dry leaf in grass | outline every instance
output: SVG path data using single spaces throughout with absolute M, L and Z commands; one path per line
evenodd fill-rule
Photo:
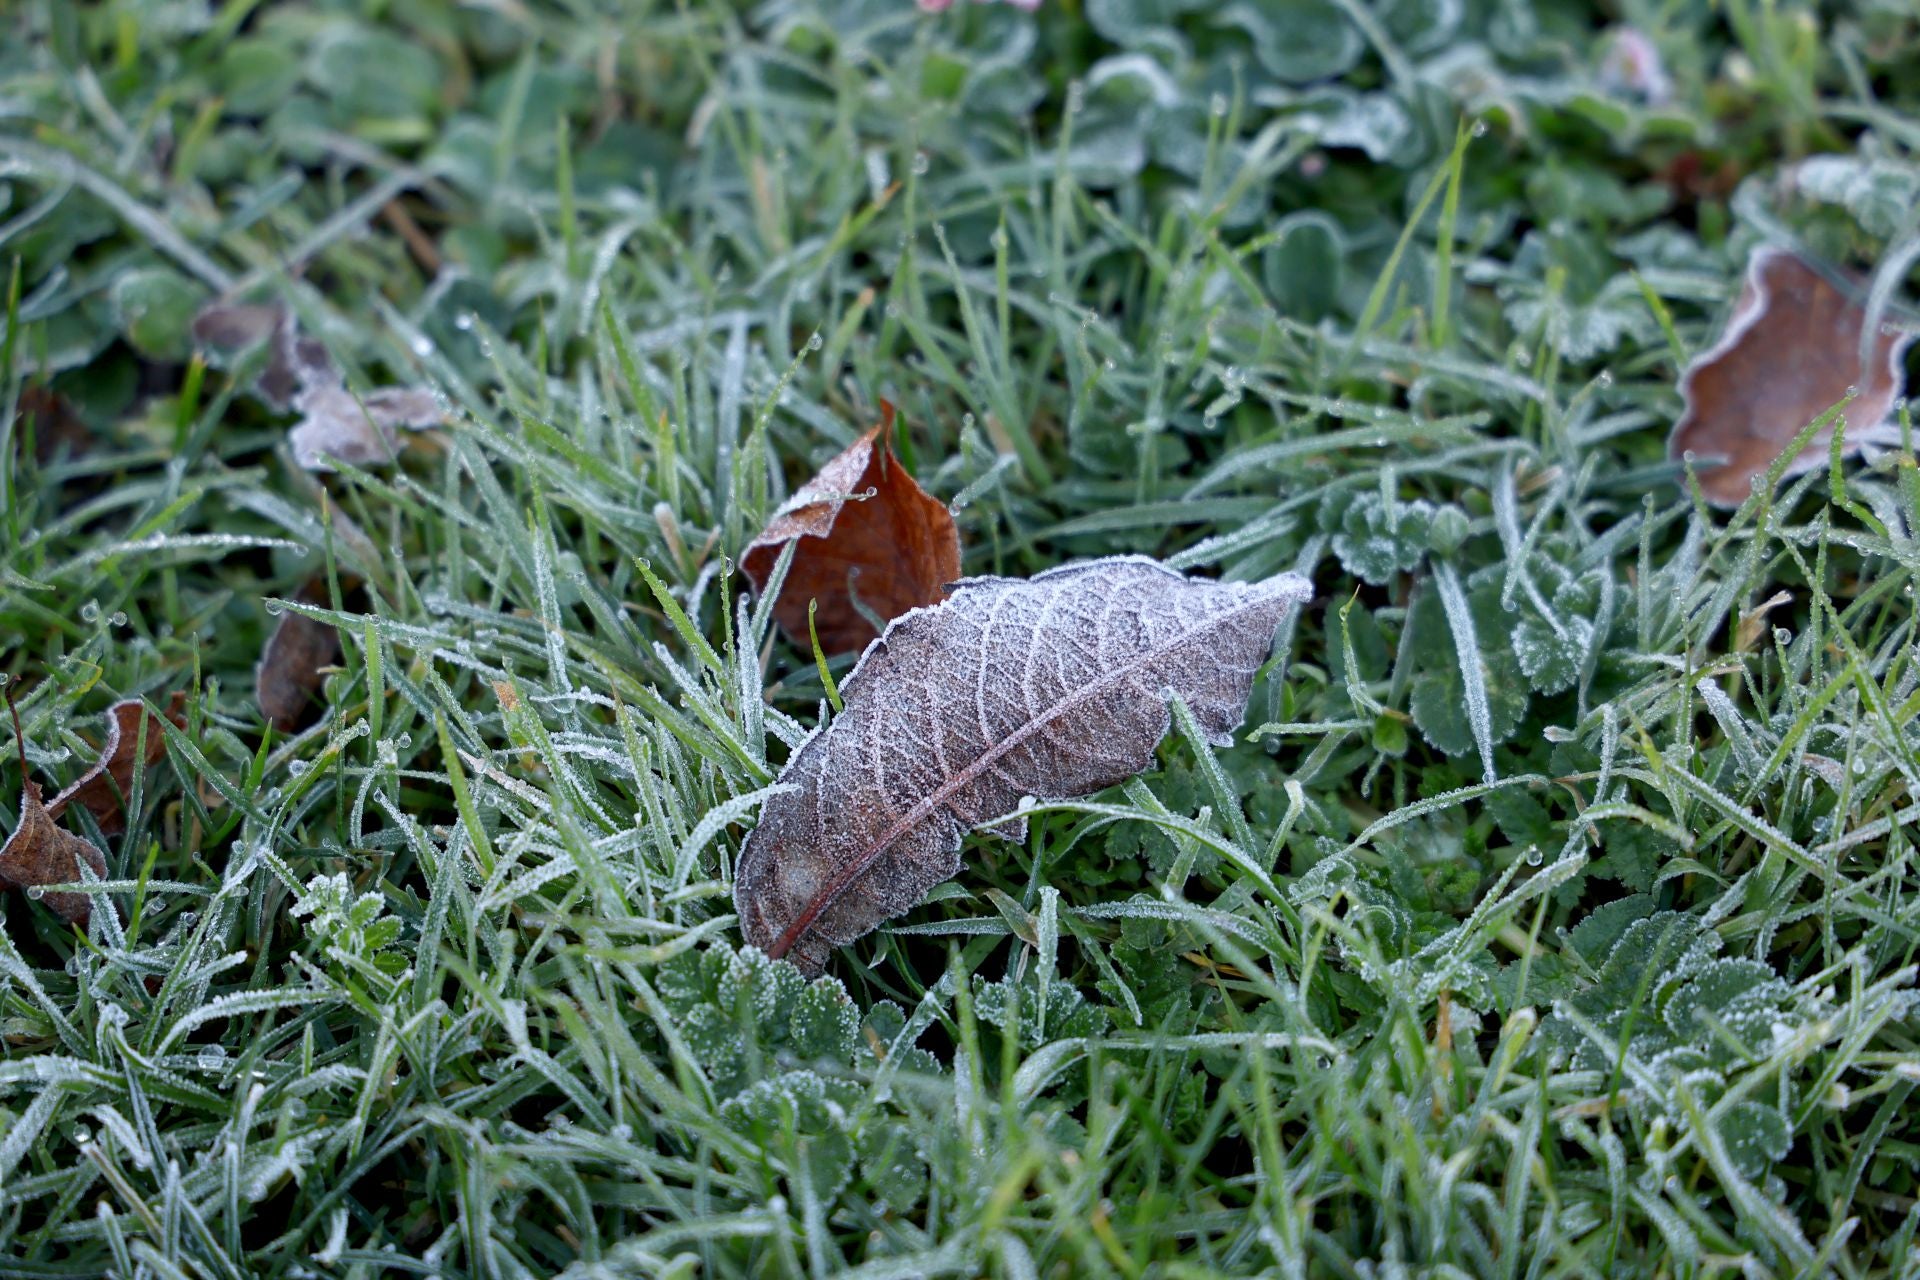
M 136 767 L 157 763 L 165 754 L 165 733 L 156 715 L 139 698 L 115 702 L 106 712 L 107 732 L 96 764 L 46 806 L 49 817 L 56 820 L 70 803 L 78 803 L 90 811 L 103 832 L 112 835 L 125 828 L 124 800 L 130 793 Z M 176 727 L 184 728 L 184 692 L 173 693 L 164 714 Z M 146 720 L 143 747 L 141 721 Z
M 320 341 L 302 335 L 292 313 L 277 305 L 218 303 L 203 309 L 192 326 L 196 344 L 219 353 L 233 354 L 266 342 L 273 344 L 269 362 L 252 388 L 261 399 L 278 411 L 296 410 L 301 416 L 288 436 L 297 465 L 308 470 L 328 470 L 334 460 L 360 467 L 390 462 L 396 454 L 396 429 L 421 430 L 442 424 L 446 412 L 435 394 L 420 387 L 382 387 L 359 395 L 348 390 L 342 373 Z
M 268 363 L 252 388 L 273 409 L 283 413 L 294 406 L 295 399 L 302 391 L 340 384 L 341 374 L 321 341 L 302 336 L 290 311 L 280 305 L 215 303 L 203 309 L 196 317 L 191 330 L 198 346 L 226 356 L 236 355 L 265 342 L 272 342 Z
M 441 424 L 445 415 L 435 395 L 422 388 L 382 388 L 358 396 L 339 385 L 302 390 L 295 398 L 295 406 L 303 415 L 288 437 L 297 464 L 308 470 L 328 470 L 333 460 L 361 467 L 391 461 L 396 454 L 396 428 L 420 430 Z
M 1759 249 L 1750 260 L 1745 284 L 1721 340 L 1690 363 L 1680 382 L 1686 408 L 1670 439 L 1670 454 L 1677 459 L 1690 452 L 1703 463 L 1698 476 L 1709 501 L 1734 507 L 1751 495 L 1753 478 L 1763 474 L 1799 432 L 1856 389 L 1859 394 L 1844 410 L 1846 448 L 1891 436 L 1890 416 L 1903 384 L 1903 354 L 1913 334 L 1885 328 L 1873 335 L 1868 368 L 1860 365 L 1861 340 L 1867 316 L 1857 297 L 1791 251 L 1771 247 Z M 1820 465 L 1829 455 L 1831 433 L 1823 433 L 1788 466 L 1789 475 Z
M 1016 812 L 1023 796 L 1058 799 L 1087 795 L 1145 770 L 1170 723 L 1168 693 L 1179 694 L 1210 738 L 1224 746 L 1242 719 L 1252 683 L 1284 618 L 1311 595 L 1308 581 L 1292 573 L 1254 584 L 1189 579 L 1152 560 L 1123 556 L 1064 567 L 1028 579 L 976 578 L 956 583 L 950 599 L 896 619 L 843 684 L 844 712 L 798 748 L 778 779 L 795 789 L 770 797 L 739 858 L 734 897 L 747 941 L 810 972 L 821 968 L 830 952 L 916 904 L 929 888 L 957 873 L 963 833 Z M 1009 838 L 1024 839 L 1024 821 L 998 827 Z
M 0 888 L 34 889 L 44 885 L 80 882 L 85 878 L 79 866 L 83 860 L 97 878 L 106 878 L 106 864 L 103 855 L 91 843 L 62 829 L 41 802 L 41 789 L 30 779 L 23 781 L 20 822 L 4 846 L 0 846 Z M 84 925 L 90 913 L 91 895 L 67 892 L 44 893 L 43 903 L 70 923 Z
M 15 436 L 23 439 L 28 423 L 32 428 L 35 461 L 42 464 L 50 462 L 63 452 L 75 457 L 86 452 L 93 441 L 92 433 L 69 399 L 43 386 L 36 385 L 24 388 L 19 394 L 15 414 Z
M 741 566 L 758 591 L 765 588 L 786 542 L 798 540 L 794 558 L 775 607 L 776 620 L 796 645 L 809 646 L 808 605 L 818 600 L 815 622 L 822 650 L 830 654 L 857 651 L 873 639 L 877 631 L 855 605 L 855 599 L 884 622 L 942 598 L 945 586 L 960 575 L 958 531 L 946 506 L 926 493 L 893 455 L 888 440 L 894 416 L 893 406 L 883 402 L 883 421 L 832 460 L 785 504 L 742 554 Z
M 324 681 L 324 669 L 335 662 L 341 651 L 336 627 L 290 610 L 282 613 L 264 648 L 255 673 L 255 698 L 264 718 L 283 734 L 299 730 L 312 700 Z M 319 590 L 311 586 L 300 594 L 303 601 L 319 602 Z

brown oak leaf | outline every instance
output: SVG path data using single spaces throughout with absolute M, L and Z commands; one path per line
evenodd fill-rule
M 1213 741 L 1224 745 L 1241 722 L 1254 678 L 1286 616 L 1312 593 L 1308 580 L 1290 573 L 1257 583 L 1194 580 L 1143 557 L 1120 557 L 1067 566 L 1027 579 L 984 577 L 960 581 L 944 604 L 908 613 L 891 624 L 842 685 L 845 711 L 801 745 L 778 778 L 793 789 L 770 796 L 739 857 L 734 896 L 746 941 L 809 972 L 821 969 L 829 953 L 916 904 L 928 889 L 959 871 L 962 837 L 970 828 L 1017 813 L 1022 797 L 1061 799 L 1090 794 L 1145 770 L 1170 723 L 1169 693 L 1178 694 Z M 1011 839 L 1025 839 L 1022 819 L 997 828 Z
M 815 624 L 824 653 L 856 652 L 878 633 L 854 602 L 855 598 L 884 622 L 943 598 L 945 586 L 960 575 L 960 549 L 956 526 L 946 506 L 926 493 L 893 455 L 888 440 L 894 416 L 893 405 L 882 402 L 883 421 L 834 458 L 786 502 L 741 556 L 741 566 L 758 591 L 765 588 L 786 542 L 799 541 L 774 615 L 791 641 L 809 646 L 808 605 L 818 600 Z
M 0 888 L 34 889 L 44 885 L 79 882 L 85 878 L 79 866 L 83 860 L 97 878 L 106 878 L 106 859 L 91 843 L 62 829 L 41 801 L 41 790 L 31 779 L 23 780 L 20 822 L 0 851 Z M 52 891 L 41 898 L 44 904 L 70 923 L 84 926 L 90 914 L 91 894 Z
M 125 828 L 123 801 L 130 793 L 136 767 L 157 763 L 165 754 L 165 733 L 155 716 L 140 699 L 128 699 L 115 703 L 106 711 L 107 733 L 96 763 L 45 807 L 49 818 L 57 820 L 69 804 L 77 802 L 90 811 L 104 834 L 112 835 Z M 185 693 L 176 691 L 170 698 L 164 716 L 177 727 L 185 728 Z M 147 717 L 142 760 L 135 757 L 141 753 L 141 717 Z
M 1717 505 L 1736 506 L 1751 495 L 1753 478 L 1761 476 L 1800 432 L 1854 390 L 1859 394 L 1844 409 L 1845 444 L 1849 452 L 1869 440 L 1890 438 L 1890 416 L 1903 384 L 1903 355 L 1914 334 L 1885 327 L 1873 336 L 1868 368 L 1860 365 L 1861 339 L 1867 316 L 1854 291 L 1842 287 L 1813 265 L 1788 250 L 1764 246 L 1750 258 L 1745 285 L 1719 342 L 1690 362 L 1679 384 L 1686 407 L 1669 440 L 1670 455 L 1678 460 L 1690 452 L 1704 463 L 1698 477 L 1706 497 Z M 1790 475 L 1821 465 L 1829 455 L 1831 432 L 1819 435 L 1786 469 Z

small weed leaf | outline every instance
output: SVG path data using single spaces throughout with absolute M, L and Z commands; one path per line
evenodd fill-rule
M 1030 1050 L 1055 1040 L 1097 1035 L 1108 1026 L 1107 1010 L 1087 1003 L 1079 989 L 1058 980 L 1049 980 L 1044 1026 L 1039 1016 L 1040 1008 L 1033 981 L 1019 982 L 1009 978 L 990 982 L 976 975 L 972 983 L 976 1014 L 983 1024 L 1001 1028 L 1016 1000 L 1020 1043 Z
M 1415 637 L 1415 671 L 1409 708 L 1416 726 L 1431 745 L 1449 756 L 1471 756 L 1478 747 L 1469 711 L 1467 695 L 1448 620 L 1436 592 L 1422 588 L 1409 609 L 1408 629 Z M 1520 665 L 1509 629 L 1492 621 L 1504 618 L 1498 582 L 1489 581 L 1473 587 L 1466 596 L 1479 643 L 1491 744 L 1508 742 L 1524 722 L 1529 704 L 1529 684 Z
M 868 1012 L 866 1025 L 876 1039 L 863 1037 L 860 1012 L 838 979 L 824 976 L 808 981 L 793 966 L 771 960 L 755 948 L 733 949 L 715 942 L 671 957 L 658 967 L 654 981 L 681 1037 L 723 1097 L 737 1093 L 769 1073 L 802 1066 L 842 1072 L 850 1068 L 875 1069 L 879 1064 L 873 1045 L 889 1049 L 904 1022 L 897 1007 L 883 1003 Z M 931 1058 L 913 1058 L 912 1071 L 934 1070 Z M 919 1053 L 905 1046 L 902 1053 Z
M 1386 503 L 1377 493 L 1364 493 L 1345 500 L 1322 503 L 1321 526 L 1334 533 L 1332 547 L 1345 569 L 1372 585 L 1387 585 L 1397 573 L 1410 572 L 1421 564 L 1429 548 L 1435 507 L 1424 501 Z
M 395 948 L 405 927 L 402 919 L 385 914 L 385 900 L 379 892 L 354 893 L 346 873 L 329 875 L 310 878 L 301 897 L 288 913 L 295 919 L 306 919 L 306 932 L 321 956 L 358 969 L 363 963 L 387 978 L 397 978 L 408 970 L 408 956 Z
M 888 1119 L 875 1118 L 862 1125 L 857 1142 L 861 1176 L 876 1199 L 888 1209 L 898 1212 L 909 1212 L 925 1198 L 929 1181 L 928 1163 L 920 1149 L 915 1130 L 904 1123 Z
M 855 1141 L 850 1129 L 851 1115 L 862 1097 L 858 1086 L 845 1081 L 829 1081 L 811 1071 L 790 1071 L 751 1085 L 724 1103 L 720 1114 L 738 1134 L 756 1143 L 787 1167 L 791 1177 L 798 1162 L 805 1161 L 812 1193 L 829 1203 L 848 1185 L 855 1171 Z
M 1551 696 L 1573 688 L 1596 641 L 1593 618 L 1602 592 L 1598 573 L 1574 578 L 1551 559 L 1542 558 L 1534 562 L 1542 578 L 1551 583 L 1557 580 L 1543 608 L 1534 593 L 1516 593 L 1512 640 L 1514 653 L 1521 670 L 1537 693 Z
M 787 1041 L 794 1055 L 804 1061 L 825 1059 L 837 1064 L 846 1064 L 854 1055 L 860 1021 L 857 1009 L 842 985 L 837 980 L 821 977 L 809 982 L 795 1003 L 790 1017 Z
M 1756 1101 L 1735 1102 L 1719 1115 L 1715 1123 L 1719 1136 L 1738 1171 L 1750 1181 L 1758 1181 L 1771 1171 L 1775 1163 L 1786 1158 L 1792 1146 L 1793 1134 L 1791 1123 L 1778 1106 Z

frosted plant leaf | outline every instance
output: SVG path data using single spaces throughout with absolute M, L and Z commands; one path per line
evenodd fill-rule
M 1793 1128 L 1778 1107 L 1755 1101 L 1744 1101 L 1735 1103 L 1719 1115 L 1715 1122 L 1719 1137 L 1737 1169 L 1748 1179 L 1757 1179 L 1765 1175 L 1774 1163 L 1786 1157 L 1793 1143 Z
M 912 1130 L 907 1125 L 875 1116 L 862 1127 L 858 1141 L 861 1171 L 868 1185 L 881 1201 L 896 1212 L 910 1211 L 926 1195 L 929 1179 L 927 1162 L 920 1152 Z
M 811 1071 L 793 1071 L 754 1084 L 723 1104 L 720 1114 L 735 1131 L 775 1154 L 807 1162 L 814 1192 L 825 1202 L 832 1201 L 853 1175 L 855 1151 L 846 1123 L 861 1094 L 851 1083 L 825 1080 Z
M 859 1023 L 857 1010 L 841 983 L 824 976 L 811 982 L 800 995 L 789 1022 L 789 1043 L 795 1055 L 806 1061 L 827 1058 L 844 1065 L 853 1055 Z M 792 973 L 791 966 L 776 966 Z
M 842 687 L 846 708 L 830 727 L 809 737 L 779 776 L 797 789 L 772 798 L 739 857 L 734 898 L 749 943 L 817 972 L 829 953 L 914 905 L 928 889 L 958 872 L 961 838 L 971 827 L 1015 813 L 1023 796 L 1066 798 L 1090 794 L 1144 770 L 1170 723 L 1166 691 L 1178 692 L 1215 743 L 1228 744 L 1281 622 L 1312 593 L 1307 580 L 1291 573 L 1259 583 L 1225 583 L 1187 578 L 1150 559 L 1126 556 L 1067 566 L 1027 579 L 979 578 L 962 581 L 944 604 L 902 615 L 867 650 Z M 1001 824 L 1001 833 L 1024 840 L 1024 822 Z
M 786 1021 L 792 1014 L 806 987 L 804 980 L 789 966 L 774 963 L 757 948 L 748 947 L 732 955 L 720 972 L 717 984 L 718 1002 L 724 1011 L 748 1015 L 757 1026 L 776 1026 Z
M 1572 687 L 1576 680 L 1592 634 L 1592 624 L 1585 619 L 1575 617 L 1563 619 L 1563 632 L 1557 634 L 1544 619 L 1529 616 L 1521 619 L 1513 629 L 1513 649 L 1520 667 L 1535 690 L 1546 695 L 1556 694 Z
M 1792 171 L 1793 179 L 1802 192 L 1822 202 L 1843 206 L 1871 235 L 1890 239 L 1898 236 L 1915 203 L 1920 201 L 1920 169 L 1889 159 L 1841 155 L 1819 155 L 1800 162 Z
M 1426 553 L 1434 512 L 1432 505 L 1420 500 L 1395 504 L 1390 508 L 1375 493 L 1358 496 L 1343 512 L 1331 546 L 1347 571 L 1373 585 L 1384 585 L 1392 581 L 1397 572 L 1409 572 L 1418 567 Z

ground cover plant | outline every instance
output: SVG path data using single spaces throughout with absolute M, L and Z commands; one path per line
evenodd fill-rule
M 1822 409 L 1774 469 L 1718 505 L 1702 460 L 1669 455 L 1686 368 L 1715 344 L 1762 246 L 1815 262 L 1867 310 L 1850 332 L 1905 352 L 1920 231 L 1920 20 L 1903 0 L 1807 6 L 1559 0 L 1071 0 L 1027 6 L 894 0 L 257 0 L 15 0 L 0 47 L 0 668 L 14 713 L 0 765 L 0 829 L 52 822 L 105 866 L 0 895 L 0 1274 L 28 1276 L 1912 1276 L 1920 1218 L 1915 569 L 1920 488 L 1904 401 L 1869 443 Z M 734 867 L 787 758 L 834 707 L 851 664 L 786 631 L 738 563 L 785 497 L 883 418 L 901 467 L 956 514 L 965 573 L 1029 577 L 1074 560 L 1141 554 L 1201 578 L 1310 578 L 1224 748 L 1181 706 L 1150 770 L 1099 795 L 1026 807 L 1024 841 L 969 835 L 963 874 L 805 976 L 745 945 L 733 909 Z M 111 704 L 142 699 L 124 761 L 96 772 Z M 80 782 L 88 801 L 30 812 Z

